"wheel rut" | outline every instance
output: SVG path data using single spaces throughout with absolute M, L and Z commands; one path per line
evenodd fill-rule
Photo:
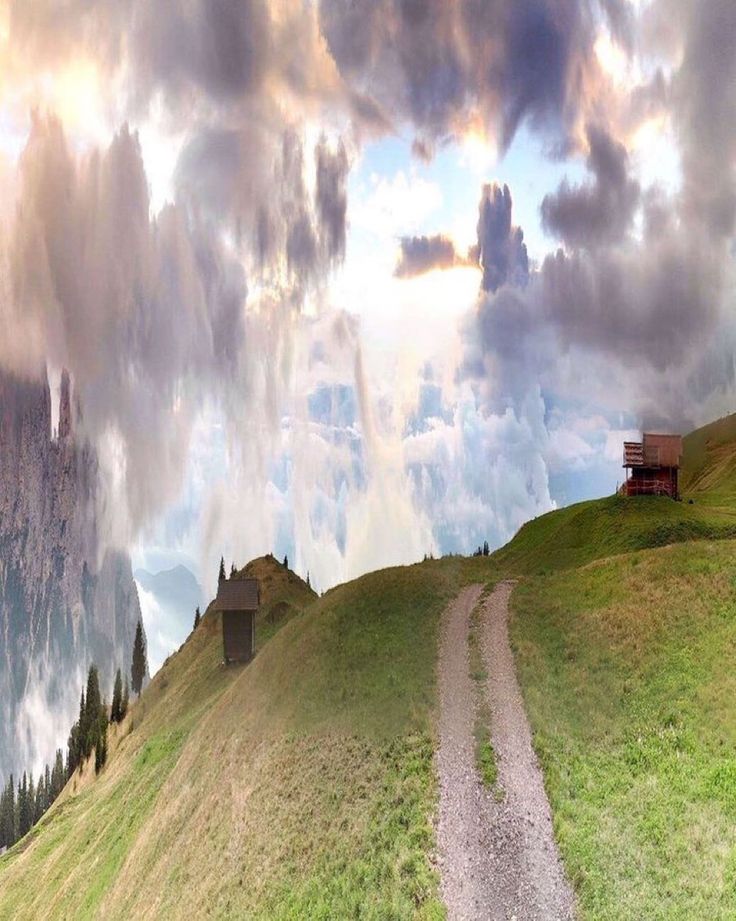
M 498 768 L 499 797 L 483 785 L 475 761 L 474 728 L 477 690 L 469 671 L 469 633 L 471 613 L 481 597 L 482 585 L 464 588 L 444 613 L 439 657 L 440 741 L 437 756 L 440 802 L 437 830 L 442 893 L 450 921 L 570 921 L 575 917 L 574 895 L 565 875 L 554 838 L 551 813 L 519 687 L 508 635 L 508 602 L 514 583 L 502 581 L 483 602 L 480 636 L 481 650 L 488 678 L 484 691 L 491 711 L 491 737 Z

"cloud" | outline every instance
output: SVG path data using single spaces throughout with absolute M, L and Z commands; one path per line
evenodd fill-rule
M 627 152 L 623 144 L 616 142 L 605 130 L 591 123 L 586 129 L 589 148 L 587 166 L 594 176 L 594 183 L 572 187 L 565 179 L 556 194 L 544 196 L 541 206 L 542 223 L 546 231 L 573 247 L 587 247 L 620 241 L 629 229 L 640 199 L 639 183 L 629 175 Z
M 413 124 L 419 133 L 419 151 L 427 150 L 431 144 L 462 133 L 475 121 L 497 139 L 499 148 L 506 151 L 518 127 L 524 120 L 559 137 L 566 137 L 574 119 L 586 74 L 595 66 L 593 54 L 594 17 L 588 2 L 535 0 L 499 2 L 490 6 L 477 0 L 414 2 L 387 0 L 369 4 L 352 3 L 347 0 L 323 0 L 319 7 L 321 28 L 341 76 L 349 86 L 369 96 L 385 111 Z
M 150 216 L 148 189 L 137 137 L 124 126 L 106 149 L 78 159 L 70 151 L 61 125 L 55 119 L 36 117 L 21 162 L 21 194 L 9 245 L 11 292 L 0 304 L 4 324 L 15 333 L 0 344 L 0 362 L 22 363 L 30 370 L 47 360 L 57 367 L 68 367 L 83 413 L 80 424 L 93 441 L 118 445 L 123 473 L 123 496 L 133 526 L 138 528 L 176 496 L 193 417 L 199 405 L 201 384 L 216 390 L 221 379 L 242 379 L 245 332 L 243 317 L 246 288 L 243 270 L 227 253 L 212 230 L 183 205 L 167 205 L 155 219 Z M 25 329 L 31 332 L 24 340 L 19 331 Z
M 478 244 L 477 256 L 483 271 L 482 288 L 486 291 L 496 292 L 503 284 L 525 285 L 529 276 L 529 264 L 526 246 L 523 241 L 523 231 L 518 227 L 513 227 L 511 222 L 512 202 L 510 191 L 506 184 L 501 188 L 497 183 L 484 185 L 479 208 L 479 215 L 477 228 Z
M 447 269 L 459 264 L 464 264 L 465 260 L 457 253 L 453 240 L 441 234 L 431 236 L 417 236 L 411 237 L 405 236 L 400 239 L 400 253 L 394 275 L 401 278 L 406 278 L 425 273 L 434 269 Z
M 477 245 L 472 246 L 465 257 L 458 253 L 452 239 L 442 234 L 430 236 L 403 236 L 400 240 L 400 254 L 394 273 L 397 277 L 406 278 L 422 274 L 436 268 L 445 269 L 458 265 L 480 266 L 483 272 L 482 289 L 494 292 L 506 284 L 524 287 L 529 278 L 529 261 L 522 229 L 511 224 L 512 203 L 511 194 L 507 185 L 501 187 L 496 183 L 483 185 L 477 227 Z

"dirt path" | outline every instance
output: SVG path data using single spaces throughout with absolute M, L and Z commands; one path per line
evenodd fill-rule
M 440 704 L 440 743 L 438 754 L 440 793 L 438 836 L 442 892 L 450 921 L 569 921 L 574 918 L 574 899 L 563 872 L 552 833 L 551 815 L 525 714 L 508 639 L 507 620 L 511 583 L 500 583 L 484 605 L 481 646 L 489 678 L 486 691 L 492 712 L 492 737 L 504 798 L 500 800 L 482 785 L 475 763 L 473 729 L 475 709 L 475 689 L 469 673 L 468 636 L 470 615 L 480 596 L 481 586 L 464 589 L 444 614 L 439 666 Z

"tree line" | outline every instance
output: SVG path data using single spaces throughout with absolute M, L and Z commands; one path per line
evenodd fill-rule
M 86 683 L 81 692 L 79 714 L 69 733 L 65 760 L 62 748 L 56 751 L 53 768 L 47 764 L 34 782 L 33 772 L 25 772 L 16 781 L 12 774 L 0 793 L 0 849 L 11 846 L 28 832 L 50 807 L 74 773 L 94 751 L 96 773 L 100 772 L 107 759 L 107 733 L 109 723 L 119 723 L 125 718 L 129 705 L 130 689 L 127 676 L 124 681 L 119 667 L 116 672 L 113 687 L 111 705 L 101 694 L 98 668 L 93 664 L 89 669 Z M 140 694 L 147 669 L 146 652 L 141 621 L 137 626 L 132 656 L 131 675 L 132 690 L 136 695 Z

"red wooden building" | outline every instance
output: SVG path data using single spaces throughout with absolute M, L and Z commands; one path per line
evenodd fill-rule
M 678 475 L 682 453 L 682 437 L 679 435 L 644 433 L 642 442 L 624 442 L 624 459 L 623 466 L 627 471 L 627 478 L 621 489 L 622 495 L 664 495 L 675 499 L 679 499 Z

